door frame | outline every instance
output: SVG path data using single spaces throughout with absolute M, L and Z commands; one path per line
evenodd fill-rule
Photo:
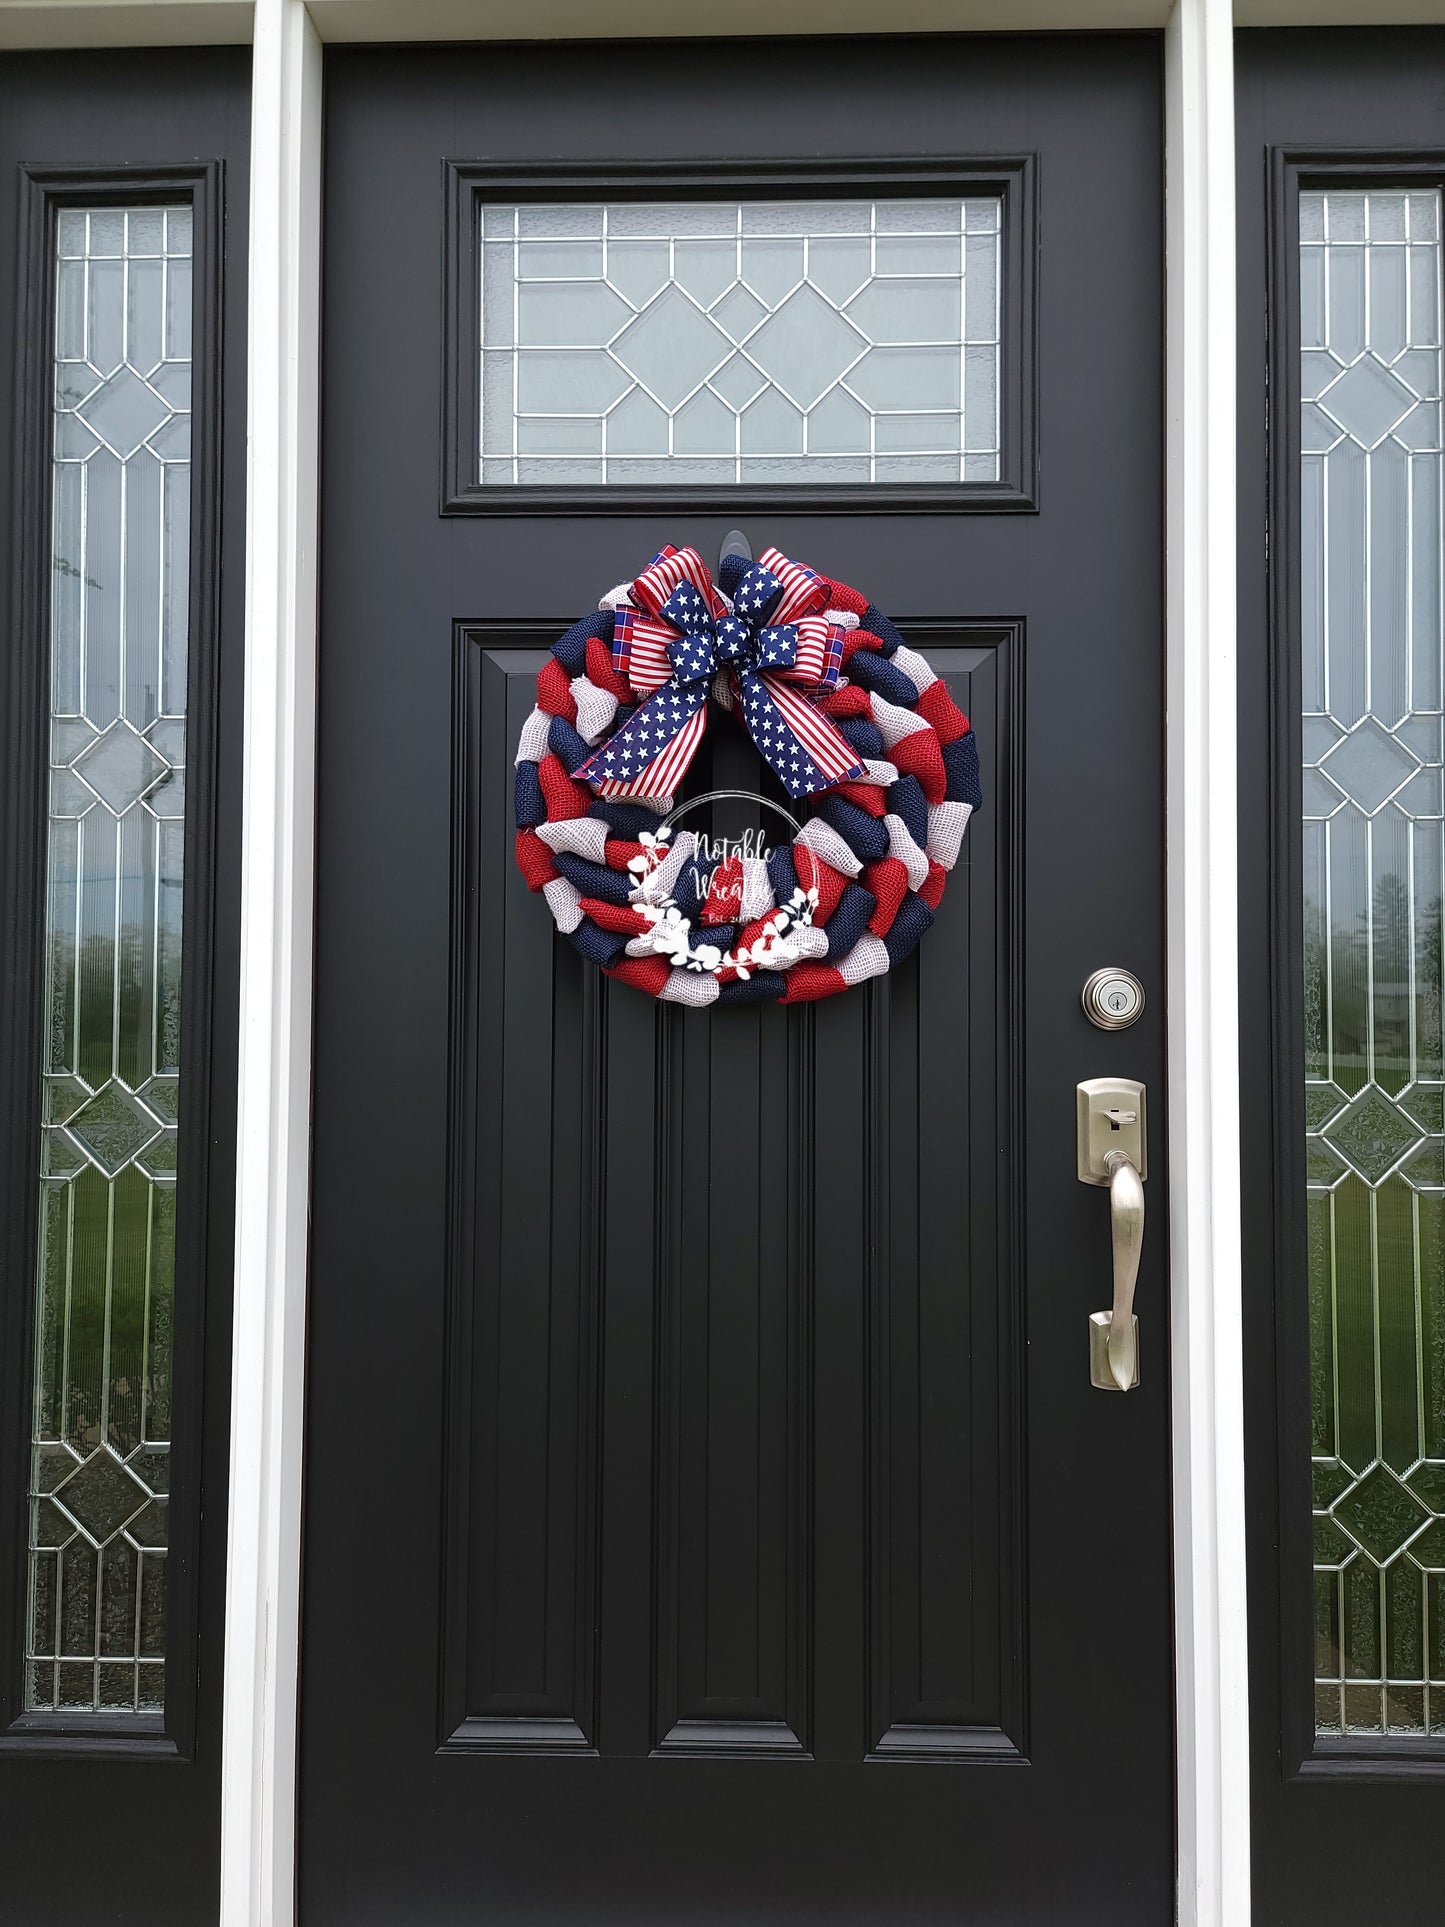
M 498 0 L 477 37 L 467 0 L 5 0 L 0 48 L 253 43 L 244 826 L 233 1402 L 226 1650 L 221 1927 L 293 1927 L 314 892 L 322 41 L 572 37 L 592 24 L 585 0 Z M 891 31 L 1164 29 L 1166 76 L 1166 746 L 1169 1100 L 1169 1181 L 1179 1919 L 1186 1927 L 1244 1927 L 1250 1916 L 1237 1062 L 1233 26 L 1445 19 L 1445 0 L 894 0 Z M 735 34 L 776 35 L 813 28 L 806 0 L 737 0 L 725 26 Z M 613 0 L 617 37 L 677 31 L 651 0 Z M 833 31 L 878 31 L 871 0 L 835 0 Z

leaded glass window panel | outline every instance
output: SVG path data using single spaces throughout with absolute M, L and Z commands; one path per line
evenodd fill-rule
M 189 599 L 192 216 L 189 207 L 63 209 L 58 213 L 55 291 L 45 1002 L 26 1678 L 28 1708 L 72 1712 L 160 1711 L 164 1704 L 165 1594 L 171 1398 Z
M 482 210 L 480 475 L 483 484 L 699 484 L 997 481 L 1000 475 L 1001 200 L 992 196 L 934 200 L 486 205 Z
M 1300 492 L 1303 710 L 1305 1048 L 1312 1443 L 1315 1504 L 1316 1728 L 1322 1734 L 1445 1734 L 1445 1064 L 1442 1060 L 1441 910 L 1445 871 L 1442 795 L 1441 209 L 1438 191 L 1330 192 L 1300 196 L 1302 424 Z

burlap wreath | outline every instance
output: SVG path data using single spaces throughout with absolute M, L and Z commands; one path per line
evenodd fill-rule
M 970 725 L 926 662 L 864 596 L 768 549 L 757 562 L 728 555 L 715 582 L 697 550 L 669 548 L 561 637 L 538 678 L 537 705 L 523 726 L 516 759 L 517 862 L 529 888 L 544 896 L 560 931 L 605 973 L 663 999 L 690 1005 L 767 1000 L 793 1003 L 826 997 L 884 972 L 910 954 L 931 923 L 971 814 L 981 803 L 978 756 Z M 678 785 L 703 736 L 713 703 L 742 723 L 789 794 L 813 808 L 799 835 L 764 858 L 732 855 L 708 864 L 693 833 L 667 825 Z

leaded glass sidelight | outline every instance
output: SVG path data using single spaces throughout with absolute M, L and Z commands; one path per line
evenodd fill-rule
M 486 205 L 482 210 L 480 475 L 483 484 L 785 484 L 998 481 L 1000 473 L 1001 199 L 994 196 L 930 200 Z
M 1445 1065 L 1442 1061 L 1442 697 L 1441 210 L 1438 192 L 1304 192 L 1300 202 L 1302 420 L 1300 502 L 1303 717 L 1305 1046 L 1312 1443 L 1315 1505 L 1316 1725 L 1320 1734 L 1445 1734 Z
M 192 215 L 188 207 L 61 209 L 56 232 L 50 639 L 50 757 L 45 906 L 45 1012 L 26 1681 L 29 1708 L 73 1712 L 158 1711 L 163 1705 L 176 1186 L 189 580 Z

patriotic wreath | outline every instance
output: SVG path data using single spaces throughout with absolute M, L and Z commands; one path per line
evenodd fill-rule
M 819 999 L 883 973 L 910 953 L 931 923 L 970 815 L 981 803 L 977 750 L 969 723 L 927 664 L 865 597 L 768 548 L 758 562 L 726 555 L 716 582 L 696 549 L 669 547 L 562 636 L 538 677 L 537 704 L 522 728 L 515 762 L 516 859 L 529 888 L 542 893 L 561 932 L 608 975 L 683 1005 Z M 740 721 L 791 799 L 817 799 L 797 837 L 763 857 L 730 854 L 710 863 L 696 836 L 665 821 L 707 726 L 711 701 Z

